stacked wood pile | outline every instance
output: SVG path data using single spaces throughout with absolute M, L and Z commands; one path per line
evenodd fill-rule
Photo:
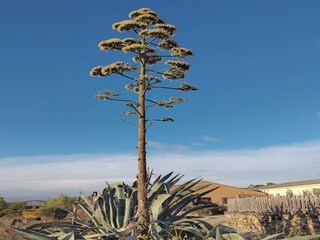
M 228 212 L 244 212 L 267 213 L 290 213 L 292 214 L 300 212 L 301 213 L 317 213 L 317 209 L 320 209 L 320 197 L 310 195 L 312 196 L 291 196 L 293 197 L 285 196 L 278 196 L 258 197 L 244 198 L 228 199 Z
M 266 197 L 257 197 L 232 199 L 228 199 L 228 211 L 226 214 L 227 224 L 242 230 L 256 231 L 271 234 L 279 232 L 283 232 L 289 235 L 293 233 L 301 235 L 316 234 L 320 233 L 320 221 L 319 217 L 320 207 L 320 198 L 316 196 L 270 196 Z

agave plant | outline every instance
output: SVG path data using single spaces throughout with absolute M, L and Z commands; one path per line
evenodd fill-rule
M 215 240 L 243 240 L 246 238 L 233 229 L 222 225 L 214 227 L 199 218 L 193 217 L 192 213 L 200 209 L 210 207 L 207 205 L 198 205 L 186 210 L 186 206 L 208 193 L 216 189 L 212 189 L 199 194 L 199 191 L 210 185 L 196 186 L 201 179 L 193 179 L 180 185 L 175 185 L 180 181 L 183 176 L 179 175 L 175 175 L 175 177 L 172 172 L 164 176 L 160 176 L 151 182 L 151 173 L 148 179 L 148 200 L 150 215 L 150 224 L 148 234 L 144 236 L 137 236 L 137 194 L 136 182 L 131 186 L 121 182 L 108 185 L 94 203 L 91 199 L 81 193 L 84 204 L 76 203 L 73 214 L 73 218 L 72 222 L 45 223 L 33 225 L 26 229 L 18 228 L 13 228 L 27 235 L 25 239 L 44 240 L 58 240 L 95 239 L 111 240 L 120 239 L 128 240 L 149 239 L 161 240 L 168 239 L 185 239 L 196 240 L 200 239 Z M 320 235 L 299 237 L 289 238 L 282 239 L 302 240 L 313 239 L 320 237 Z M 264 240 L 279 239 L 282 234 L 277 234 L 264 238 Z M 84 217 L 77 213 L 80 208 L 84 212 Z
M 25 233 L 32 239 L 102 239 L 110 240 L 117 239 L 134 239 L 135 234 L 138 227 L 137 222 L 137 184 L 136 182 L 131 186 L 122 182 L 108 185 L 94 204 L 90 199 L 81 193 L 84 204 L 76 204 L 72 222 L 67 222 L 40 224 L 32 225 L 26 229 L 14 228 Z M 193 212 L 203 208 L 212 207 L 209 205 L 197 205 L 185 211 L 185 207 L 202 196 L 214 190 L 212 189 L 199 193 L 198 191 L 209 186 L 209 185 L 196 186 L 202 179 L 193 179 L 181 185 L 176 185 L 183 176 L 178 174 L 173 176 L 173 172 L 163 176 L 159 176 L 153 181 L 151 181 L 151 173 L 148 179 L 148 202 L 150 214 L 150 224 L 147 239 L 167 239 L 173 236 L 188 236 L 188 239 L 203 239 L 210 236 L 213 229 L 211 225 L 200 219 L 190 216 Z M 87 219 L 84 219 L 77 215 L 77 209 L 81 209 L 85 214 Z

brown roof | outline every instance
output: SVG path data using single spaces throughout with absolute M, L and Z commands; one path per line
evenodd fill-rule
M 301 181 L 289 182 L 277 184 L 269 185 L 257 188 L 256 189 L 260 190 L 265 189 L 280 188 L 285 187 L 300 186 L 305 185 L 320 184 L 320 179 L 316 179 L 312 180 L 307 180 Z

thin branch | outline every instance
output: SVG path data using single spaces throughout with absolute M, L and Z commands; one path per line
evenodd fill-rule
M 136 82 L 137 80 L 134 78 L 128 76 L 122 73 L 117 72 L 119 73 L 118 74 L 122 76 L 127 78 Z
M 168 89 L 175 90 L 179 90 L 180 88 L 171 87 L 159 86 L 154 86 L 151 88 L 155 88 Z
M 158 46 L 157 44 L 153 44 L 152 42 L 158 39 L 156 38 L 151 39 L 149 42 L 145 43 L 148 44 L 149 44 L 153 45 Z
M 175 58 L 173 56 L 169 55 L 159 55 L 159 57 L 168 58 Z
M 137 124 L 136 124 L 129 122 L 125 119 L 118 119 L 123 122 L 134 126 L 137 127 Z
M 149 99 L 146 99 L 146 101 L 156 104 L 157 104 L 157 102 Z
M 107 100 L 117 101 L 131 103 L 135 101 L 124 99 L 119 99 L 111 98 L 107 98 Z
M 148 69 L 145 71 L 156 73 L 162 75 L 165 73 L 157 71 L 149 69 Z
M 147 131 L 151 126 L 153 123 L 153 121 L 151 120 L 147 120 L 148 124 L 148 126 L 146 126 Z
M 136 111 L 134 112 L 138 112 L 137 113 L 141 118 L 141 115 L 137 108 L 135 106 L 131 105 L 127 107 L 131 107 Z
M 159 45 L 151 42 L 149 43 L 154 46 L 159 47 Z

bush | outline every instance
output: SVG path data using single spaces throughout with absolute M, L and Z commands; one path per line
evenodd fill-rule
M 0 217 L 4 216 L 6 214 L 5 212 L 8 206 L 8 204 L 4 199 L 3 197 L 0 197 Z
M 26 205 L 23 201 L 19 201 L 19 200 L 9 203 L 5 202 L 2 197 L 1 199 L 0 197 L 0 217 L 9 214 L 15 216 L 19 216 L 21 215 L 23 210 L 25 209 Z
M 40 216 L 45 218 L 62 219 L 69 213 L 67 212 L 72 212 L 73 206 L 73 204 L 79 202 L 79 198 L 75 197 L 69 197 L 65 195 L 62 194 L 58 197 L 53 199 L 49 199 L 44 206 L 40 208 Z

